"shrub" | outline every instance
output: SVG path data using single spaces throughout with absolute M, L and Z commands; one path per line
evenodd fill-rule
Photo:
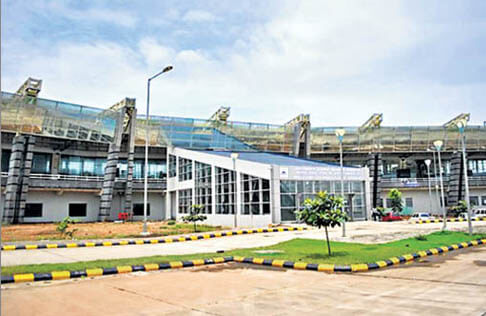
M 73 229 L 69 231 L 68 229 L 70 224 L 74 224 L 79 221 L 74 219 L 73 219 L 68 216 L 62 220 L 62 221 L 57 224 L 56 230 L 60 232 L 61 236 L 67 236 L 71 238 L 72 239 L 74 235 L 74 234 L 78 229 L 73 228 Z
M 169 220 L 167 223 L 167 225 L 175 225 L 176 223 L 177 222 L 173 220 Z

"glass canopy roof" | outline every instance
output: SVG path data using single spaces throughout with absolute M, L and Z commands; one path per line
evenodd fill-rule
M 199 119 L 158 116 L 151 116 L 149 122 L 149 145 L 164 147 L 170 145 L 187 148 L 202 149 L 251 151 L 255 150 L 290 153 L 292 149 L 293 130 L 282 125 L 230 121 L 224 122 Z M 121 118 L 118 112 L 40 98 L 26 100 L 12 93 L 2 92 L 2 130 L 29 134 L 108 143 L 113 140 L 117 120 Z M 404 152 L 425 151 L 431 148 L 434 140 L 441 139 L 444 143 L 443 150 L 457 150 L 460 145 L 460 135 L 458 129 L 449 129 L 442 126 L 401 126 L 391 127 L 384 126 L 360 132 L 358 127 L 345 127 L 346 132 L 343 141 L 343 149 L 347 152 L 368 152 L 372 151 L 393 152 Z M 335 132 L 336 127 L 317 127 L 311 129 L 311 153 L 326 153 L 339 152 L 339 145 Z M 468 151 L 486 151 L 486 127 L 476 126 L 468 126 L 465 132 Z M 141 146 L 145 144 L 146 119 L 140 115 L 136 121 L 135 144 Z

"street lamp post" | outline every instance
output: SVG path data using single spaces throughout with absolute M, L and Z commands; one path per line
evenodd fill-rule
M 150 98 L 150 82 L 162 74 L 169 71 L 174 68 L 171 66 L 167 66 L 161 71 L 148 79 L 147 84 L 147 96 L 146 119 L 145 123 L 146 125 L 145 153 L 144 174 L 144 209 L 143 230 L 142 235 L 148 235 L 147 226 L 147 206 L 148 194 L 147 190 L 148 184 L 148 156 L 149 134 L 149 120 Z
M 427 159 L 423 162 L 425 162 L 427 169 L 428 183 L 429 201 L 429 212 L 432 213 L 432 201 L 431 190 L 430 173 L 430 168 L 431 160 L 429 159 Z
M 465 133 L 464 133 L 466 125 L 466 120 L 462 120 L 456 123 L 456 124 L 458 128 L 461 135 L 463 166 L 464 174 L 465 196 L 466 203 L 467 207 L 468 221 L 468 225 L 469 235 L 472 235 L 472 231 L 471 212 L 470 204 L 469 189 L 468 180 L 466 155 L 465 140 Z
M 344 213 L 345 212 L 344 203 L 344 177 L 343 156 L 343 138 L 345 133 L 345 129 L 337 129 L 336 128 L 335 133 L 339 141 L 340 147 L 340 161 L 341 181 L 341 194 L 343 201 L 342 208 L 342 212 Z M 346 237 L 345 221 L 343 222 L 342 233 L 342 237 Z
M 440 182 L 441 196 L 443 215 L 443 225 L 442 230 L 446 230 L 446 224 L 447 220 L 446 215 L 446 211 L 444 194 L 443 183 L 442 173 L 441 158 L 440 153 L 443 143 L 441 140 L 437 140 L 433 143 L 438 153 L 439 169 L 439 176 Z
M 239 155 L 238 153 L 231 153 L 231 157 L 233 164 L 233 169 L 235 177 L 234 181 L 236 182 L 236 160 L 238 159 Z M 237 225 L 237 205 L 235 205 L 234 208 L 234 226 L 236 229 Z M 237 184 L 235 182 L 235 188 L 237 188 Z M 252 210 L 250 210 L 250 211 L 252 215 Z
M 432 150 L 433 156 L 434 175 L 434 182 L 435 194 L 436 200 L 438 204 L 438 206 L 440 206 L 440 202 L 439 187 L 437 183 L 437 170 L 436 165 L 437 165 L 436 161 L 435 152 L 436 151 Z

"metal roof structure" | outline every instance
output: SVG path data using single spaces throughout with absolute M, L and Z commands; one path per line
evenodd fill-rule
M 273 153 L 263 152 L 248 152 L 226 151 L 219 151 L 205 150 L 204 153 L 211 154 L 231 158 L 232 153 L 238 153 L 238 160 L 242 160 L 265 164 L 271 165 L 286 166 L 314 167 L 331 167 L 340 168 L 339 164 L 307 159 L 294 157 L 286 155 Z M 360 168 L 353 166 L 344 166 L 350 168 Z
M 253 151 L 257 150 L 266 152 L 287 153 L 292 152 L 294 136 L 294 132 L 291 126 L 285 125 L 227 121 L 223 124 L 213 124 L 211 120 L 160 116 L 151 116 L 149 122 L 149 146 L 176 146 L 195 149 L 203 149 Z M 113 141 L 116 126 L 120 116 L 114 108 L 103 109 L 39 98 L 28 99 L 16 94 L 2 92 L 2 130 L 20 133 L 96 142 L 109 143 Z M 374 128 L 344 127 L 346 132 L 343 139 L 343 148 L 345 152 L 417 152 L 430 150 L 434 141 L 439 139 L 444 141 L 443 151 L 456 151 L 460 144 L 460 134 L 458 129 L 450 126 L 382 126 L 376 123 Z M 335 135 L 335 129 L 343 127 L 315 127 L 311 129 L 310 150 L 312 154 L 339 152 L 339 142 Z M 486 126 L 467 126 L 465 130 L 467 151 L 486 151 Z M 135 141 L 136 146 L 144 146 L 146 137 L 145 127 L 147 123 L 145 119 L 139 116 L 136 120 Z

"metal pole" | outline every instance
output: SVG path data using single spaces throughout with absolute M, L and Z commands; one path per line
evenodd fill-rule
M 148 194 L 147 190 L 148 182 L 148 155 L 149 133 L 149 114 L 150 92 L 150 83 L 151 79 L 148 79 L 147 84 L 147 96 L 146 119 L 146 129 L 145 152 L 144 175 L 144 213 L 143 226 L 143 230 L 142 235 L 148 235 L 147 226 L 147 206 Z
M 233 179 L 235 182 L 235 191 L 237 186 L 236 179 L 236 159 L 232 157 L 233 164 L 233 168 L 235 179 Z M 237 205 L 235 205 L 234 208 L 234 227 L 236 230 L 237 226 Z M 251 215 L 253 211 L 251 210 L 251 206 L 250 209 Z M 238 192 L 237 193 L 238 195 Z
M 436 151 L 438 152 L 439 170 L 440 180 L 441 196 L 443 215 L 443 225 L 442 230 L 445 230 L 446 228 L 446 224 L 447 220 L 446 215 L 445 201 L 444 194 L 443 185 L 442 170 L 441 161 L 440 150 Z
M 465 192 L 465 198 L 467 207 L 468 219 L 468 225 L 469 235 L 472 235 L 473 230 L 472 226 L 471 215 L 472 217 L 470 203 L 469 190 L 467 168 L 466 154 L 465 141 L 465 137 L 464 130 L 460 128 L 461 134 L 462 149 L 463 163 L 464 174 Z
M 430 167 L 431 166 L 427 165 L 428 182 L 429 201 L 429 212 L 432 213 L 432 199 L 431 190 L 430 173 Z
M 345 212 L 344 201 L 344 177 L 343 158 L 343 151 L 342 138 L 340 138 L 340 159 L 341 179 L 341 195 L 343 199 L 342 210 L 343 214 Z M 342 237 L 346 237 L 345 221 L 343 222 L 342 231 Z
M 440 206 L 440 201 L 439 188 L 437 184 L 437 175 L 436 160 L 435 151 L 431 151 L 433 152 L 433 156 L 434 172 L 434 184 L 436 196 L 436 198 L 439 208 Z

